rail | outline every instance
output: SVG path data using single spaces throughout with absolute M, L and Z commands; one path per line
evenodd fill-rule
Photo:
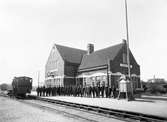
M 70 106 L 68 107 L 73 107 L 85 110 L 92 111 L 103 114 L 110 115 L 117 117 L 121 117 L 125 119 L 127 118 L 130 119 L 139 121 L 144 122 L 167 122 L 167 118 L 166 117 L 162 117 L 153 115 L 146 114 L 135 112 L 127 111 L 123 110 L 119 110 L 115 109 L 107 108 L 96 106 L 82 104 L 69 102 L 65 101 L 49 99 L 50 98 L 43 98 L 39 97 L 31 96 L 32 97 L 35 99 L 43 101 L 57 104 L 61 105 Z

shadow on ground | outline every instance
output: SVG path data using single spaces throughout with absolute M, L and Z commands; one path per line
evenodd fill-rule
M 142 102 L 149 102 L 154 103 L 156 101 L 153 101 L 145 99 L 135 99 L 135 101 Z
M 140 97 L 143 99 L 156 100 L 158 100 L 167 101 L 167 98 L 161 98 L 155 97 L 151 97 L 147 96 L 149 97 L 145 96 Z

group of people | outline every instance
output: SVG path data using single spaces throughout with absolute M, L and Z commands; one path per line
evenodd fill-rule
M 117 94 L 116 89 L 114 86 L 110 87 L 103 85 L 102 86 L 98 85 L 96 86 L 92 85 L 88 86 L 77 85 L 75 86 L 68 86 L 60 87 L 62 86 L 56 87 L 48 87 L 46 88 L 45 86 L 41 87 L 39 87 L 36 89 L 38 97 L 39 96 L 66 96 L 83 97 L 90 97 L 95 98 L 95 97 L 99 98 L 100 97 L 105 98 L 103 97 L 109 98 L 111 97 L 116 98 Z

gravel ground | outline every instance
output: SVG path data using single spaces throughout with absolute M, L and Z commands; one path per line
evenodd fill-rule
M 27 105 L 11 99 L 2 97 L 0 95 L 0 122 L 68 122 L 77 122 L 82 121 L 75 118 L 71 118 L 64 116 L 61 114 L 56 114 L 52 112 L 48 112 L 47 110 L 44 110 Z
M 55 110 L 57 111 L 51 111 L 46 109 L 42 107 L 33 106 L 29 104 L 25 104 L 28 103 L 35 102 L 36 104 L 36 101 L 30 100 L 25 100 L 25 102 L 21 101 L 17 101 L 13 99 L 7 98 L 0 96 L 0 122 L 85 122 L 89 121 L 94 122 L 122 122 L 121 120 L 113 119 L 115 118 L 110 118 L 98 115 L 84 111 L 77 110 L 59 106 L 54 105 L 41 102 L 38 101 L 37 104 L 41 104 L 42 106 L 46 106 L 57 109 Z M 75 115 L 77 116 L 72 116 Z M 69 116 L 68 114 L 69 112 Z M 77 117 L 78 116 L 80 117 Z

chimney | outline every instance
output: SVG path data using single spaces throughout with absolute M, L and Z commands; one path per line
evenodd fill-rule
M 125 44 L 127 43 L 126 39 L 122 39 L 122 43 Z
M 127 43 L 126 39 L 122 39 L 123 48 L 123 52 L 126 53 L 127 53 Z
M 94 52 L 94 45 L 89 43 L 87 46 L 87 53 L 88 55 Z

